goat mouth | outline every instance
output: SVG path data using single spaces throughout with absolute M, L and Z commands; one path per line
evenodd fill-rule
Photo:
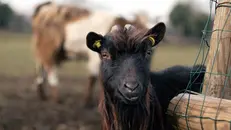
M 140 96 L 136 93 L 130 93 L 126 94 L 120 91 L 119 90 L 119 94 L 125 99 L 126 99 L 126 102 L 133 103 L 131 102 L 136 103 L 137 102 Z
M 134 96 L 129 98 L 130 101 L 134 101 L 138 99 L 140 97 L 138 96 Z

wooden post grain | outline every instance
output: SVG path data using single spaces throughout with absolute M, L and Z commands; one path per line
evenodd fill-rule
M 203 89 L 203 94 L 210 96 L 212 96 L 222 98 L 231 99 L 231 92 L 230 90 L 231 86 L 230 77 L 226 76 L 230 73 L 231 69 L 231 17 L 230 8 L 221 6 L 216 9 L 215 21 L 214 22 L 213 31 L 214 31 L 211 37 L 210 44 L 210 48 L 207 61 L 207 66 Z M 219 3 L 222 3 L 222 5 L 226 5 L 230 6 L 230 4 L 226 2 L 231 2 L 231 0 L 219 0 Z
M 180 130 L 230 130 L 231 126 L 230 127 L 231 115 L 231 101 L 229 100 L 217 98 L 209 96 L 206 96 L 205 100 L 203 95 L 193 95 L 191 94 L 189 99 L 189 94 L 185 93 L 186 94 L 180 94 L 171 100 L 171 103 L 169 104 L 168 111 L 168 115 L 173 116 L 177 119 L 177 123 Z M 188 121 L 188 125 L 186 121 L 186 119 Z M 176 108 L 175 110 L 175 106 L 177 106 Z

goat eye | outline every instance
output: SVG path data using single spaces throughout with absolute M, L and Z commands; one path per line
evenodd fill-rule
M 106 52 L 102 52 L 101 55 L 102 58 L 105 59 L 110 59 L 110 55 Z
M 153 51 L 149 50 L 145 53 L 149 56 L 153 53 L 151 52 Z

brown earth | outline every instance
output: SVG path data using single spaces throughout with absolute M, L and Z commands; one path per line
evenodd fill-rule
M 95 90 L 94 97 L 94 101 L 95 107 L 86 109 L 81 105 L 83 104 L 84 88 L 86 84 L 86 77 L 77 78 L 75 77 L 60 77 L 61 82 L 60 87 L 61 96 L 62 102 L 58 104 L 53 104 L 47 101 L 45 102 L 38 99 L 36 91 L 32 86 L 34 76 L 12 77 L 8 77 L 0 74 L 0 130 L 100 130 L 100 117 L 97 108 L 97 89 Z

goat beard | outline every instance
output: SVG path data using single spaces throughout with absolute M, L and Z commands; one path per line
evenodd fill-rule
M 152 97 L 150 94 L 149 90 L 151 86 L 150 86 L 146 95 L 140 102 L 140 103 L 135 105 L 131 105 L 125 104 L 121 102 L 112 102 L 109 97 L 106 93 L 100 95 L 102 96 L 100 106 L 99 104 L 101 115 L 102 113 L 103 121 L 103 130 L 143 130 L 159 128 L 158 130 L 164 129 L 163 128 L 162 124 L 163 125 L 161 112 L 160 105 L 156 97 Z
M 145 130 L 148 124 L 147 125 L 147 121 L 149 114 L 149 110 L 145 101 L 143 101 L 136 105 L 129 105 L 121 103 L 117 103 L 115 106 L 115 107 L 117 118 L 119 130 Z

